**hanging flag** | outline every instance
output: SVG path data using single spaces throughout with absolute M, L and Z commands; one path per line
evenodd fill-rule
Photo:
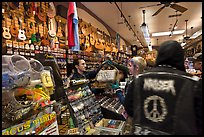
M 117 32 L 116 35 L 116 43 L 118 50 L 119 52 L 120 50 L 120 36 Z
M 72 50 L 75 51 L 79 51 L 80 49 L 79 40 L 78 25 L 78 17 L 76 5 L 76 2 L 74 2 L 74 12 L 73 19 L 74 33 L 74 38 L 75 46 L 72 47 Z
M 68 19 L 67 23 L 68 22 L 67 26 L 68 32 L 68 44 L 69 48 L 73 48 L 71 47 L 75 46 L 74 37 L 74 28 L 73 23 L 74 9 L 74 2 L 68 2 L 69 5 L 68 6 L 67 21 Z

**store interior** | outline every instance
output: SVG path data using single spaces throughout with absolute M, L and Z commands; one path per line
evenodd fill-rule
M 2 2 L 2 107 L 2 135 L 125 135 L 129 134 L 130 130 L 126 123 L 127 115 L 124 108 L 111 88 L 109 83 L 116 81 L 119 70 L 112 66 L 106 66 L 97 74 L 97 78 L 86 80 L 68 80 L 72 72 L 72 64 L 74 59 L 84 59 L 86 62 L 86 71 L 96 70 L 106 59 L 108 55 L 111 55 L 113 60 L 121 65 L 126 66 L 129 59 L 135 56 L 139 56 L 144 57 L 150 67 L 154 66 L 159 46 L 165 41 L 170 40 L 174 40 L 179 42 L 184 50 L 186 59 L 190 68 L 192 68 L 192 57 L 197 53 L 202 53 L 202 2 L 7 2 Z M 77 29 L 78 46 L 70 46 L 69 35 L 69 24 L 68 19 L 73 19 L 73 16 L 69 16 L 70 3 L 75 4 L 75 14 L 77 18 Z M 124 89 L 124 82 L 121 82 L 121 88 Z M 201 75 L 200 71 L 197 75 Z

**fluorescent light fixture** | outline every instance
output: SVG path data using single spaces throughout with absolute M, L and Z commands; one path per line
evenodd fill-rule
M 201 35 L 202 34 L 202 30 L 200 30 L 198 31 L 191 36 L 190 39 L 194 39 Z
M 149 36 L 149 32 L 148 27 L 144 22 L 140 27 L 142 31 L 145 38 L 148 38 Z
M 151 44 L 151 39 L 149 38 L 145 38 L 145 39 L 149 46 L 150 42 Z
M 152 37 L 159 36 L 163 36 L 170 35 L 171 33 L 171 31 L 167 31 L 169 32 L 162 32 L 152 33 Z M 185 30 L 177 30 L 172 32 L 172 35 L 181 34 L 185 32 Z
M 153 46 L 149 45 L 148 46 L 149 51 L 152 51 L 152 47 Z
M 149 32 L 148 27 L 144 22 L 140 27 L 143 33 L 145 39 L 147 43 L 147 45 L 149 45 L 151 41 Z

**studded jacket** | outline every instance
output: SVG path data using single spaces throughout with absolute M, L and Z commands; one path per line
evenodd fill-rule
M 154 135 L 169 134 L 184 134 L 189 135 L 202 134 L 202 79 L 187 73 L 168 66 L 160 66 L 152 69 L 142 74 L 138 75 L 132 83 L 132 92 L 128 92 L 126 96 L 124 106 L 129 116 L 132 116 L 134 120 L 133 130 L 133 134 L 140 135 L 145 135 L 150 134 Z

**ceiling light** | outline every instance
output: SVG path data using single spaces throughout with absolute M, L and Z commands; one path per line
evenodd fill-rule
M 175 30 L 177 31 L 173 31 L 172 34 L 173 35 L 181 34 L 185 32 L 185 30 Z
M 152 45 L 150 43 L 148 46 L 149 51 L 152 51 Z
M 140 28 L 141 28 L 142 31 L 145 39 L 147 43 L 148 46 L 150 42 L 150 36 L 149 32 L 148 27 L 147 25 L 143 23 Z
M 145 39 L 147 43 L 147 45 L 149 45 L 151 41 L 149 32 L 147 24 L 145 22 L 145 10 L 141 11 L 143 12 L 143 21 L 144 21 L 140 27 L 143 33 Z
M 101 35 L 102 35 L 102 33 L 98 31 L 96 32 Z
M 152 33 L 152 37 L 159 36 L 167 36 L 171 34 L 171 32 L 169 31 L 167 32 L 160 32 Z M 175 30 L 177 31 L 173 31 L 172 34 L 173 35 L 181 34 L 185 32 L 185 30 Z
M 191 36 L 190 39 L 194 39 L 202 34 L 202 30 L 200 30 L 198 31 Z
M 144 37 L 149 37 L 149 32 L 148 27 L 144 22 L 140 27 L 143 33 Z
M 129 24 L 130 20 L 129 18 L 129 22 L 127 20 L 124 15 L 122 11 L 122 2 L 121 5 L 121 10 L 120 8 L 117 3 L 118 2 L 114 2 L 116 6 L 120 12 L 121 16 L 120 16 L 123 20 L 124 24 L 127 26 L 130 31 L 132 30 L 134 34 L 134 36 L 136 36 L 135 31 L 136 30 L 133 30 L 130 24 L 130 22 Z M 130 18 L 132 16 L 127 16 Z M 135 25 L 133 26 L 135 27 Z M 135 29 L 136 28 L 134 28 L 134 29 Z M 137 38 L 138 38 L 138 37 L 137 36 Z
M 186 46 L 186 43 L 181 43 L 182 48 L 185 44 Z

